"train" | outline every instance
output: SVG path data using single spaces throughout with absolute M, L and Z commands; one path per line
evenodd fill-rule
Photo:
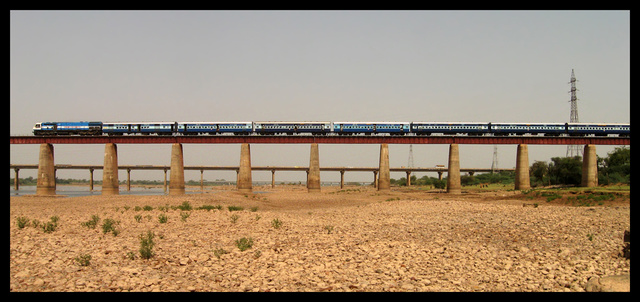
M 221 122 L 98 122 L 37 122 L 33 128 L 33 134 L 37 136 L 56 135 L 107 135 L 111 136 L 124 135 L 262 135 L 410 135 L 420 136 L 441 135 L 498 136 L 536 135 L 551 136 L 611 136 L 630 137 L 630 124 L 620 123 L 517 123 L 443 122 L 312 122 L 305 121 Z

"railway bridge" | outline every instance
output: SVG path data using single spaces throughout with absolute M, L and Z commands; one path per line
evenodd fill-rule
M 119 165 L 118 169 L 127 171 L 127 191 L 130 191 L 131 175 L 131 171 L 136 170 L 159 170 L 164 171 L 164 190 L 166 193 L 167 187 L 167 171 L 170 171 L 171 167 L 164 165 Z M 392 172 L 405 172 L 407 176 L 407 185 L 411 185 L 411 173 L 416 172 L 436 172 L 441 180 L 444 172 L 447 172 L 447 167 L 392 167 L 388 169 Z M 344 188 L 344 176 L 345 172 L 374 172 L 373 183 L 377 180 L 378 167 L 320 167 L 319 171 L 331 171 L 340 172 L 341 177 L 340 182 L 340 188 Z M 272 188 L 275 187 L 275 175 L 276 171 L 303 171 L 309 174 L 309 167 L 305 166 L 252 166 L 251 171 L 269 171 L 272 173 L 271 184 Z M 184 170 L 191 170 L 200 171 L 201 174 L 200 183 L 201 190 L 204 190 L 204 171 L 225 170 L 239 172 L 239 166 L 184 166 Z M 103 166 L 95 165 L 79 165 L 55 164 L 55 170 L 64 169 L 89 170 L 89 186 L 91 191 L 93 191 L 93 171 L 103 169 Z M 19 171 L 25 169 L 38 169 L 38 164 L 10 164 L 10 169 L 14 170 L 15 174 L 14 181 L 14 189 L 19 190 Z M 513 171 L 516 169 L 461 168 L 460 172 L 466 172 L 472 175 L 477 172 L 490 172 Z
M 133 135 L 116 137 L 106 136 L 10 136 L 10 144 L 40 144 L 37 184 L 37 195 L 55 195 L 55 170 L 53 144 L 105 144 L 102 195 L 111 195 L 119 193 L 117 153 L 117 144 L 172 144 L 169 195 L 185 194 L 183 152 L 182 144 L 240 144 L 240 163 L 238 167 L 237 189 L 242 192 L 252 192 L 250 144 L 310 144 L 310 163 L 308 168 L 307 185 L 309 192 L 320 192 L 319 144 L 380 144 L 380 158 L 377 170 L 377 190 L 390 190 L 390 173 L 388 144 L 449 144 L 449 156 L 447 170 L 447 192 L 454 194 L 461 194 L 459 152 L 458 144 L 517 144 L 515 190 L 525 190 L 530 188 L 528 155 L 528 144 L 569 145 L 584 145 L 582 173 L 582 186 L 587 187 L 597 186 L 597 178 L 596 145 L 630 145 L 630 137 L 573 137 L 569 136 L 549 137 L 531 135 L 515 136 L 331 136 L 291 135 L 261 136 L 257 135 L 241 136 L 224 135 L 214 136 L 178 136 Z

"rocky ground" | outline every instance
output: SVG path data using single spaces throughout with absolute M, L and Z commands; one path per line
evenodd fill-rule
M 631 227 L 629 199 L 587 207 L 580 207 L 545 201 L 544 197 L 533 198 L 516 191 L 469 193 L 459 195 L 394 188 L 389 192 L 381 193 L 370 187 L 323 187 L 322 193 L 309 194 L 303 186 L 253 188 L 268 193 L 242 194 L 229 188 L 198 194 L 163 196 L 10 197 L 10 291 L 388 291 L 586 291 L 601 277 L 630 274 L 630 260 L 621 256 L 623 232 Z M 150 231 L 155 235 L 152 259 L 142 259 L 140 253 L 140 235 Z M 102 232 L 106 219 L 114 219 L 117 235 Z M 236 243 L 243 238 L 251 239 L 253 245 L 242 252 Z M 43 228 L 53 215 L 58 217 L 54 230 Z M 85 225 L 93 215 L 100 217 L 94 230 Z M 19 216 L 30 220 L 22 229 L 18 225 Z M 214 206 L 221 205 L 221 209 L 197 209 L 205 205 Z M 186 202 L 191 206 L 191 210 L 179 209 Z M 231 212 L 229 206 L 243 207 Z

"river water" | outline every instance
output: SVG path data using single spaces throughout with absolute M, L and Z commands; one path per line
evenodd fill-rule
M 101 186 L 94 186 L 94 190 L 90 191 L 88 186 L 60 186 L 56 186 L 56 194 L 71 197 L 101 195 Z M 131 191 L 127 191 L 126 188 L 120 188 L 120 195 L 167 195 L 162 187 L 135 187 L 131 187 Z M 12 185 L 10 188 L 10 196 L 36 195 L 36 186 L 21 186 L 17 192 Z M 196 193 L 200 193 L 200 191 L 194 192 L 187 191 L 187 194 Z

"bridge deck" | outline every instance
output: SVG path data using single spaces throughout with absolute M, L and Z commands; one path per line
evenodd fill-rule
M 125 144 L 166 144 L 170 143 L 197 144 L 240 144 L 244 143 L 255 144 L 309 144 L 313 143 L 328 144 L 456 144 L 537 144 L 560 145 L 630 145 L 630 137 L 573 137 L 565 136 L 555 137 L 533 136 L 321 136 L 299 135 L 257 136 L 258 135 L 240 136 L 223 135 L 219 136 L 161 136 L 151 135 L 147 136 L 137 135 L 125 136 L 52 136 L 48 137 L 40 136 L 10 136 L 10 144 L 40 144 L 44 143 L 57 144 L 104 144 L 108 143 Z

